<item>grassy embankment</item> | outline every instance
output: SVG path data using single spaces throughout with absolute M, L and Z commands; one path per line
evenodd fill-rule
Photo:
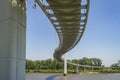
M 92 74 L 93 73 L 120 73 L 120 70 L 110 70 L 104 69 L 102 70 L 90 70 L 80 71 L 81 74 L 85 74 L 88 73 Z
M 26 70 L 27 73 L 63 73 L 63 72 L 62 68 L 61 70 L 50 70 L 46 69 L 48 70 Z M 68 70 L 69 73 L 75 73 L 75 71 L 73 70 Z
M 91 73 L 120 73 L 120 70 L 110 70 L 104 69 L 102 70 L 88 70 L 82 71 L 84 70 L 80 71 L 78 72 L 80 73 L 84 73 L 82 74 Z M 63 72 L 62 68 L 61 70 L 26 70 L 27 73 L 63 73 Z M 68 70 L 68 73 L 76 73 L 75 70 Z

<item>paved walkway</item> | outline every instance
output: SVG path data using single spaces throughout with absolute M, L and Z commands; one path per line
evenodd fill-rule
M 43 73 L 28 73 L 30 74 L 26 74 L 26 80 L 120 80 L 120 74 L 86 74 L 82 75 L 76 74 L 70 74 L 65 77 L 64 78 L 63 74 L 51 74 L 45 73 L 47 74 Z

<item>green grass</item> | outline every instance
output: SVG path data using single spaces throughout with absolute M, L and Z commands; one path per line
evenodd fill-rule
M 32 73 L 63 73 L 63 70 L 28 70 L 25 72 Z
M 120 70 L 111 70 L 103 69 L 105 70 L 100 70 L 100 73 L 120 73 Z
M 82 71 L 84 70 L 79 71 L 79 73 L 84 73 L 82 74 L 87 73 L 120 73 L 120 70 L 112 70 L 105 69 L 101 70 L 86 70 Z M 26 70 L 27 73 L 63 73 L 63 69 L 59 70 L 52 70 L 46 69 L 48 70 Z M 68 70 L 68 73 L 76 73 L 75 70 Z
M 80 73 L 120 73 L 120 70 L 114 70 L 104 69 L 102 70 L 90 70 L 80 71 Z

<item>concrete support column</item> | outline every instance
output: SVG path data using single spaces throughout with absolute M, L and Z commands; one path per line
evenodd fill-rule
M 67 74 L 67 63 L 66 54 L 64 54 L 64 76 L 68 75 Z
M 94 67 L 91 67 L 93 72 L 94 68 Z
M 76 72 L 78 75 L 79 71 L 79 66 L 77 64 L 76 68 Z
M 84 65 L 84 68 L 83 66 L 85 72 L 86 68 Z
M 25 80 L 25 54 L 26 50 L 25 52 L 26 40 L 26 1 L 24 0 L 1 0 L 0 3 L 0 80 Z

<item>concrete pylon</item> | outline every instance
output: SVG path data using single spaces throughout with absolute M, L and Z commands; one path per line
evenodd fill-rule
M 76 72 L 78 75 L 79 71 L 79 66 L 77 64 L 76 68 Z
M 26 0 L 1 0 L 0 3 L 0 80 L 25 80 L 25 54 L 26 50 L 25 52 L 26 40 Z
M 67 61 L 66 54 L 64 54 L 64 76 L 67 76 Z

